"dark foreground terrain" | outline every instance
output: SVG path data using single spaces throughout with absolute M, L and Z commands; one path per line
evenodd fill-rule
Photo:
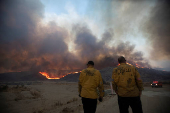
M 81 102 L 81 98 L 78 95 L 78 87 L 77 83 L 72 83 L 64 82 L 66 83 L 46 82 L 42 82 L 36 84 L 36 83 L 29 85 L 8 85 L 2 86 L 1 84 L 0 93 L 0 113 L 83 113 L 83 107 Z M 142 100 L 143 108 L 144 113 L 170 113 L 170 85 L 163 85 L 163 88 L 152 88 L 148 85 L 149 86 L 145 85 L 145 89 L 141 97 Z M 115 95 L 109 95 L 111 91 L 109 85 L 105 85 L 105 94 L 104 101 L 100 103 L 101 102 L 98 102 L 97 111 L 96 113 L 119 113 L 118 105 L 117 100 L 117 96 Z M 132 113 L 130 108 L 129 111 Z

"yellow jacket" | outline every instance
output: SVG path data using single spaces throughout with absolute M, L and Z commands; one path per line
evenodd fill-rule
M 82 71 L 79 77 L 79 93 L 81 96 L 81 97 L 93 99 L 97 99 L 98 97 L 98 93 L 97 88 L 98 88 L 100 94 L 99 95 L 101 97 L 105 96 L 104 95 L 104 90 L 102 78 L 100 72 L 92 67 L 88 67 L 90 68 L 87 68 L 83 70 Z
M 140 75 L 135 67 L 133 66 L 128 65 L 124 63 L 122 63 L 116 68 L 114 68 L 112 75 L 112 82 L 113 90 L 117 91 L 118 95 L 124 97 L 134 97 L 139 96 L 141 90 L 142 91 L 143 89 L 143 84 L 141 78 L 140 80 Z

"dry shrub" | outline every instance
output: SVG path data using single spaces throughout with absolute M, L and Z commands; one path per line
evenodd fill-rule
M 22 100 L 24 99 L 24 96 L 19 93 L 17 93 L 17 98 L 16 96 L 15 101 Z
M 9 88 L 9 91 L 12 92 L 16 92 L 29 91 L 29 88 L 28 88 L 24 86 L 22 87 L 23 86 L 19 87 L 19 85 L 17 85 L 17 86 Z
M 58 101 L 54 104 L 57 106 L 62 106 L 64 104 L 62 103 L 59 101 Z
M 35 111 L 32 113 L 43 113 L 43 110 L 39 110 L 37 112 Z
M 43 110 L 39 110 L 38 113 L 43 113 Z
M 37 98 L 41 96 L 40 92 L 35 90 L 30 90 L 30 92 L 33 96 Z
M 9 89 L 8 85 L 4 85 L 0 87 L 0 91 L 5 92 L 7 92 Z
M 19 88 L 19 85 L 17 85 L 16 88 Z
M 3 90 L 7 90 L 9 88 L 8 85 L 5 85 L 3 88 Z
M 75 111 L 73 109 L 66 107 L 62 110 L 62 113 L 73 113 Z
M 78 98 L 73 98 L 73 101 L 78 101 Z
M 72 102 L 78 101 L 78 99 L 76 98 L 74 98 L 70 100 L 66 103 L 68 104 Z

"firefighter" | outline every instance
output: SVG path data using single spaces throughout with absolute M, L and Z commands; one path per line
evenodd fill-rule
M 100 72 L 98 70 L 94 69 L 94 63 L 93 61 L 89 61 L 87 64 L 87 68 L 83 70 L 82 71 L 79 77 L 79 81 L 78 85 L 79 89 L 79 96 L 82 97 L 82 101 L 83 105 L 84 113 L 95 113 L 97 105 L 97 101 L 98 97 L 100 102 L 101 102 L 103 98 L 104 94 L 104 90 L 102 78 Z
M 142 106 L 140 98 L 143 88 L 143 84 L 139 74 L 137 70 L 134 66 L 127 65 L 126 63 L 126 59 L 122 56 L 118 58 L 118 61 L 120 65 L 116 68 L 114 68 L 112 75 L 112 83 L 113 89 L 116 93 L 118 96 L 118 101 L 119 109 L 120 113 L 126 113 L 130 112 L 128 111 L 129 105 L 132 109 L 133 113 L 143 113 L 142 108 Z

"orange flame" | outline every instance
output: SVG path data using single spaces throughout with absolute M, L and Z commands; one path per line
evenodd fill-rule
M 145 67 L 140 67 L 140 65 L 139 64 L 135 64 L 136 66 L 135 67 L 139 68 L 143 68 Z M 127 62 L 126 64 L 133 66 L 133 65 Z M 119 66 L 121 64 L 116 65 Z
M 55 77 L 51 78 L 47 72 L 39 72 L 40 74 L 44 76 L 48 79 L 60 79 L 59 77 Z M 69 74 L 81 73 L 81 71 L 77 72 L 72 72 L 65 74 L 67 75 L 62 75 L 61 79 L 62 77 L 63 78 Z
M 61 79 L 57 77 L 53 78 L 50 78 L 48 74 L 49 73 L 43 72 L 39 72 L 40 74 L 44 76 L 48 79 Z

